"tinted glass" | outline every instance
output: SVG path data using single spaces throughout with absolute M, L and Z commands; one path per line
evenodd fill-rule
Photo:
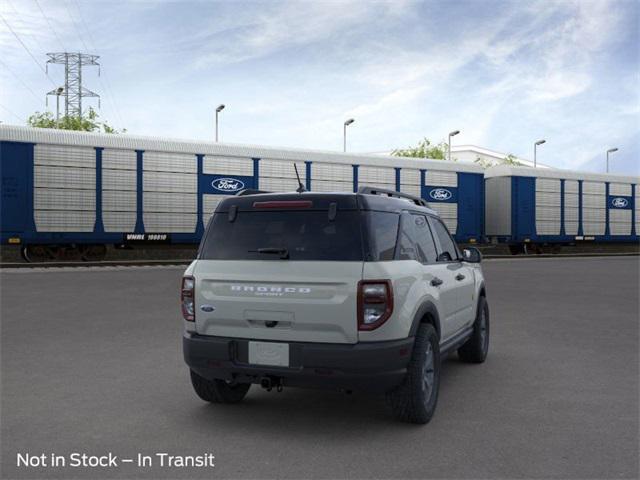
M 418 242 L 414 215 L 404 214 L 402 217 L 400 236 L 399 234 L 397 260 L 416 260 L 420 262 L 425 262 L 424 258 L 421 254 L 420 250 L 417 246 Z
M 362 261 L 363 253 L 360 229 L 360 213 L 355 211 L 344 211 L 338 213 L 333 221 L 329 221 L 327 211 L 310 211 L 277 211 L 239 212 L 235 220 L 230 223 L 228 214 L 224 213 L 215 214 L 211 221 L 201 249 L 201 259 L 233 260 L 278 260 L 286 256 L 281 253 L 286 250 L 289 260 Z M 264 249 L 273 249 L 277 251 L 268 253 Z
M 399 213 L 368 211 L 363 214 L 366 220 L 367 229 L 368 251 L 368 261 L 385 261 L 394 259 L 395 248 L 398 235 Z
M 413 218 L 413 226 L 415 231 L 416 245 L 419 258 L 423 258 L 422 263 L 432 263 L 436 261 L 437 254 L 435 244 L 426 217 L 422 215 L 411 215 Z
M 431 217 L 430 222 L 434 235 L 436 235 L 439 241 L 441 249 L 441 254 L 444 258 L 440 261 L 449 261 L 456 260 L 458 257 L 457 250 L 454 242 L 446 228 L 440 220 Z

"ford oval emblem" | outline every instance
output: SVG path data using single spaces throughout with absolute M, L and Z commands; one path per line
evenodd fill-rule
M 627 199 L 625 198 L 619 197 L 615 197 L 617 198 L 612 199 L 612 206 L 616 208 L 623 208 L 627 207 L 629 203 Z
M 431 198 L 437 201 L 443 201 L 448 200 L 453 197 L 452 196 L 452 192 L 446 189 L 442 188 L 436 188 L 432 190 L 429 194 Z
M 245 188 L 245 184 L 240 180 L 232 178 L 221 178 L 214 180 L 211 184 L 213 188 L 219 191 L 226 192 L 237 192 Z
M 201 305 L 200 309 L 205 312 L 211 312 L 215 310 L 215 309 L 216 308 L 211 305 Z

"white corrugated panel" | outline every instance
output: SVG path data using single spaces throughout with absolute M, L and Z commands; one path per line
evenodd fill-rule
M 630 235 L 631 233 L 632 211 L 629 209 L 609 209 L 609 225 L 610 235 Z
M 606 227 L 606 187 L 604 182 L 583 181 L 583 188 L 582 202 L 583 208 L 583 231 L 584 235 L 604 235 Z
M 154 151 L 145 151 L 143 154 L 143 171 L 175 172 L 180 173 L 197 173 L 197 157 L 194 155 L 174 153 Z
M 564 190 L 565 188 L 565 193 L 576 193 L 576 195 L 579 191 L 579 182 L 574 180 L 566 180 Z
M 226 157 L 222 156 L 205 155 L 203 163 L 203 173 L 207 174 L 249 176 L 253 176 L 254 174 L 253 160 L 249 158 Z
M 560 192 L 561 186 L 561 182 L 557 179 L 537 178 L 535 183 L 536 185 L 536 191 L 553 192 Z
M 570 180 L 566 180 L 564 187 L 564 196 L 565 210 L 564 214 L 565 218 L 565 235 L 577 235 L 578 233 L 579 207 L 579 185 L 578 181 Z
M 203 197 L 203 225 L 206 227 L 210 217 L 212 216 L 216 209 L 219 203 L 226 198 L 229 198 L 229 195 L 214 195 L 204 194 Z
M 436 211 L 439 215 L 449 230 L 451 234 L 455 234 L 457 230 L 457 217 L 458 211 L 456 203 L 447 203 L 441 202 L 439 203 L 427 203 L 428 207 Z
M 601 195 L 583 194 L 583 207 L 586 208 L 604 209 L 606 206 L 606 199 L 605 195 Z
M 372 167 L 366 166 L 360 166 L 358 169 L 358 184 L 360 185 L 369 184 L 381 186 L 382 185 L 391 185 L 395 186 L 395 169 L 393 168 Z
M 431 170 L 427 170 L 425 176 L 425 184 L 429 186 L 434 186 L 457 187 L 457 172 L 445 171 Z
M 95 224 L 95 211 L 52 210 L 34 210 L 34 217 L 37 231 L 42 232 L 92 232 Z
M 54 210 L 95 211 L 95 190 L 54 189 L 36 188 L 34 192 L 34 209 L 39 210 Z
M 421 186 L 421 179 L 420 170 L 416 169 L 408 169 L 404 168 L 406 169 L 401 169 L 400 180 L 401 185 L 414 185 Z
M 631 184 L 610 183 L 609 190 L 610 195 L 631 196 L 632 192 Z
M 318 180 L 325 180 L 347 182 L 353 184 L 353 166 L 341 164 L 323 163 L 315 162 L 311 166 L 312 190 L 313 188 L 313 184 Z
M 144 212 L 157 212 L 180 213 L 197 213 L 197 195 L 189 193 L 178 193 L 156 192 L 146 191 L 143 196 Z
M 570 235 L 577 235 L 578 231 L 579 217 L 579 209 L 576 207 L 565 207 L 565 234 Z
M 94 148 L 70 146 L 38 144 L 34 148 L 34 218 L 37 231 L 58 232 L 92 232 L 95 224 L 95 164 L 96 152 Z
M 313 179 L 311 183 L 311 190 L 317 192 L 353 192 L 353 184 L 351 181 L 347 182 L 332 181 L 322 180 L 317 180 Z
M 405 184 L 401 184 L 401 189 L 399 190 L 403 193 L 409 194 L 417 197 L 421 197 L 421 188 L 419 185 Z
M 137 156 L 135 151 L 111 149 L 105 149 L 102 153 L 102 169 L 127 170 L 136 170 L 137 166 Z
M 144 191 L 170 192 L 197 193 L 197 174 L 191 174 L 175 173 L 163 172 L 145 171 L 143 174 L 143 187 Z
M 102 174 L 102 182 L 103 190 L 126 191 L 136 191 L 137 187 L 137 179 L 135 170 L 121 170 L 103 169 Z
M 153 233 L 190 233 L 195 232 L 197 216 L 195 213 L 191 214 L 181 213 L 167 213 L 145 212 L 144 215 L 144 223 L 145 231 Z
M 561 184 L 560 180 L 552 179 L 541 179 L 536 179 L 535 205 L 536 219 L 536 233 L 539 235 L 559 235 L 561 227 Z
M 364 187 L 370 187 L 382 189 L 395 191 L 395 184 L 388 184 L 369 182 L 364 182 L 358 181 L 358 186 L 359 188 Z
M 599 182 L 583 181 L 583 194 L 594 194 L 605 195 L 606 191 L 606 187 L 604 182 Z
M 105 232 L 134 232 L 136 221 L 136 211 L 103 211 L 103 224 Z
M 262 189 L 262 178 L 296 178 L 296 175 L 294 167 L 294 162 L 297 166 L 298 172 L 303 183 L 304 184 L 306 177 L 306 164 L 302 161 L 295 162 L 289 161 L 280 161 L 268 159 L 261 159 L 259 162 L 259 170 L 260 184 Z
M 261 190 L 269 191 L 274 192 L 288 192 L 295 191 L 299 186 L 298 182 L 296 178 L 273 178 L 265 177 L 267 178 L 260 177 L 259 182 L 259 186 Z M 304 179 L 300 179 L 302 180 L 304 186 Z
M 36 165 L 34 168 L 34 186 L 42 188 L 79 189 L 91 189 L 95 190 L 95 169 L 72 167 L 48 166 Z
M 34 165 L 73 167 L 88 168 L 95 168 L 96 152 L 94 148 L 57 145 L 37 144 L 34 147 Z
M 566 221 L 565 219 L 565 234 L 568 235 L 577 235 L 578 231 L 579 222 L 575 221 Z
M 102 197 L 103 211 L 136 212 L 137 198 L 135 191 L 122 191 L 106 190 L 102 192 Z

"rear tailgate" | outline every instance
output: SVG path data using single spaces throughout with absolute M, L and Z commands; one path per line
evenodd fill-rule
M 221 260 L 199 260 L 194 271 L 196 280 L 195 299 L 195 314 L 196 331 L 202 335 L 207 335 L 264 340 L 338 343 L 357 343 L 357 285 L 362 276 L 363 263 L 359 261 Z

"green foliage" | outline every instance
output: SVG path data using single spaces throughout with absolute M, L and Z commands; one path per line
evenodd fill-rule
M 419 158 L 427 158 L 432 159 L 447 160 L 448 152 L 448 143 L 442 141 L 434 146 L 426 137 L 421 141 L 420 141 L 416 147 L 409 147 L 405 149 L 394 149 L 391 154 L 395 156 Z M 456 159 L 452 159 L 452 161 L 456 161 Z
M 484 168 L 488 168 L 497 165 L 523 166 L 524 164 L 518 161 L 517 162 L 517 157 L 510 153 L 500 161 L 496 162 L 489 160 L 481 158 L 478 156 L 474 162 Z
M 121 133 L 106 123 L 98 120 L 99 115 L 90 107 L 88 113 L 82 117 L 64 116 L 57 121 L 52 112 L 36 112 L 28 118 L 27 123 L 29 126 L 39 128 L 49 128 L 71 130 L 94 132 L 115 133 Z M 126 129 L 122 129 L 122 133 L 126 133 Z

